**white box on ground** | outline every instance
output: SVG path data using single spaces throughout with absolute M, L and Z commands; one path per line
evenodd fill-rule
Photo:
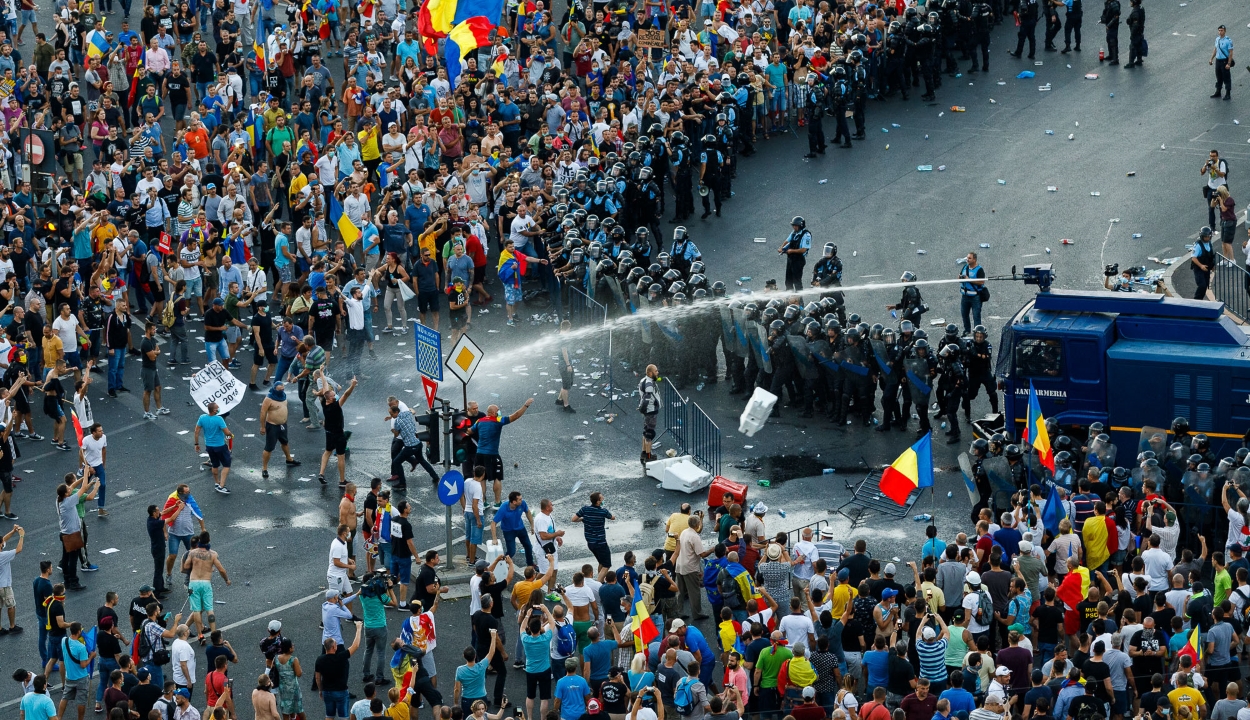
M 495 559 L 505 554 L 505 547 L 503 541 L 499 540 L 486 540 L 485 547 L 486 554 L 484 559 L 489 563 L 494 562 Z M 496 565 L 493 573 L 496 582 L 504 580 L 507 575 L 507 565 L 505 561 L 502 561 Z
M 748 437 L 751 437 L 764 426 L 777 400 L 777 396 L 757 386 L 748 402 L 740 418 L 739 431 Z
M 692 462 L 692 457 L 688 455 L 679 456 L 666 457 L 652 461 L 646 463 L 646 475 L 656 480 L 663 481 L 665 468 L 681 462 Z
M 687 456 L 680 462 L 669 465 L 664 468 L 661 483 L 663 489 L 680 491 L 687 493 L 693 493 L 709 486 L 712 480 L 711 474 L 699 467 Z

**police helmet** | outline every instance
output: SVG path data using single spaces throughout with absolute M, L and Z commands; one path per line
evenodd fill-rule
M 805 219 L 801 216 L 794 216 L 791 222 L 791 225 L 800 229 L 800 230 L 805 229 L 806 225 Z
M 759 316 L 760 312 L 758 304 L 754 302 L 749 302 L 743 305 L 743 309 L 746 315 L 750 319 L 755 319 Z
M 706 289 L 702 288 L 696 288 L 693 293 L 692 296 L 694 300 L 700 300 L 704 299 L 708 297 L 708 293 Z
M 698 274 L 706 274 L 705 264 L 701 261 L 697 260 L 691 263 L 689 271 L 691 275 Z
M 674 230 L 673 235 L 673 239 L 675 242 L 684 241 L 688 238 L 688 232 L 686 226 L 677 226 Z
M 826 318 L 824 325 L 826 332 L 841 332 L 841 323 L 835 318 Z
M 596 192 L 601 193 L 607 192 L 608 184 L 606 180 L 597 180 L 596 187 Z
M 563 202 L 561 202 L 556 204 L 553 208 L 553 212 L 559 217 L 563 219 L 568 212 L 568 206 Z M 562 191 L 565 192 L 567 195 L 567 191 Z
M 1054 460 L 1056 467 L 1065 469 L 1071 467 L 1072 461 L 1072 456 L 1070 452 L 1066 451 L 1062 451 L 1054 455 Z
M 849 55 L 850 60 L 854 63 L 858 64 L 862 62 L 863 58 L 863 54 L 861 50 L 856 49 L 851 51 Z
M 679 270 L 674 269 L 670 269 L 663 273 L 662 278 L 666 283 L 671 283 L 680 280 L 682 276 Z
M 1024 455 L 1019 445 L 1013 444 L 1009 444 L 1004 449 L 1004 455 L 1010 460 L 1018 460 Z
M 785 322 L 779 319 L 773 320 L 769 323 L 769 332 L 777 332 L 779 333 L 784 331 L 786 326 Z
M 642 158 L 641 153 L 635 150 L 630 152 L 627 156 L 627 160 L 631 165 L 635 165 L 641 162 Z
M 614 164 L 619 161 L 619 155 L 615 152 L 609 152 L 604 159 L 604 165 L 610 165 Z
M 865 48 L 867 45 L 867 36 L 863 33 L 856 33 L 852 36 L 852 40 L 856 48 Z
M 734 97 L 732 93 L 726 90 L 721 92 L 717 97 L 717 100 L 721 102 L 734 102 Z
M 1100 422 L 1095 422 L 1090 424 L 1088 428 L 1090 435 L 1096 436 L 1102 434 L 1104 430 L 1104 425 Z
M 839 64 L 834 67 L 832 71 L 833 76 L 839 78 L 845 78 L 847 73 L 844 65 Z
M 1245 465 L 1248 457 L 1250 457 L 1250 448 L 1243 447 L 1237 450 L 1234 456 L 1235 465 L 1241 466 Z
M 707 284 L 706 277 L 702 274 L 697 273 L 689 276 L 688 283 L 691 287 L 705 287 Z
M 973 328 L 973 335 L 974 337 L 979 334 L 983 336 L 988 336 L 988 332 L 987 328 L 983 325 L 978 325 Z
M 990 435 L 989 442 L 992 447 L 996 445 L 1000 447 L 1004 444 L 1006 440 L 1006 436 L 1002 433 L 997 433 L 997 432 Z
M 831 257 L 836 256 L 837 252 L 837 245 L 831 242 L 829 242 L 824 245 L 823 252 L 824 257 Z
M 635 230 L 635 239 L 644 242 L 649 242 L 649 230 L 645 227 L 640 227 Z
M 861 316 L 857 313 L 852 313 L 848 318 L 848 324 L 852 326 L 858 325 L 861 321 Z
M 622 147 L 623 152 L 627 155 L 635 150 L 636 146 L 634 142 L 625 142 Z
M 632 285 L 636 285 L 639 280 L 644 277 L 645 271 L 639 267 L 632 267 L 626 277 L 626 282 Z
M 948 323 L 944 329 L 946 335 L 950 336 L 954 336 L 958 335 L 958 326 L 953 323 Z
M 661 295 L 664 289 L 662 285 L 658 283 L 653 283 L 648 287 L 648 292 L 649 296 L 653 299 Z
M 912 6 L 905 9 L 905 18 L 910 19 L 917 17 L 918 11 L 916 7 Z
M 900 31 L 902 27 L 901 23 L 896 20 L 890 22 L 888 28 L 890 33 L 896 33 Z
M 905 271 L 900 278 L 900 282 L 908 283 L 915 282 L 917 278 L 916 274 L 911 271 Z
M 599 273 L 603 274 L 612 273 L 616 268 L 616 262 L 610 258 L 605 258 L 599 262 L 597 268 Z
M 809 319 L 804 324 L 805 335 L 812 336 L 818 336 L 822 330 L 820 322 L 814 319 Z
M 1187 419 L 1183 417 L 1176 417 L 1171 424 L 1171 433 L 1176 435 L 1189 432 L 1189 423 Z
M 707 145 L 714 145 L 716 142 L 716 137 L 714 134 L 708 133 L 701 138 L 701 142 Z
M 675 295 L 679 293 L 684 293 L 686 289 L 686 284 L 680 280 L 672 281 L 667 290 L 670 295 Z
M 588 173 L 584 170 L 579 170 L 575 176 L 575 181 L 578 183 L 583 183 L 588 182 Z
M 647 135 L 643 135 L 638 138 L 637 143 L 637 148 L 640 150 L 649 149 L 651 144 L 651 138 Z
M 662 275 L 664 269 L 657 263 L 651 263 L 647 269 L 648 274 L 654 277 L 658 277 Z
M 677 292 L 672 295 L 671 299 L 674 304 L 685 304 L 688 299 L 684 292 Z
M 983 457 L 987 455 L 989 451 L 989 443 L 983 438 L 978 438 L 971 442 L 969 453 L 979 457 Z
M 1192 453 L 1187 459 L 1187 463 L 1195 466 L 1202 462 L 1203 456 L 1197 453 Z
M 770 323 L 779 318 L 779 313 L 777 309 L 773 307 L 765 307 L 761 314 L 763 322 Z
M 896 331 L 890 327 L 886 327 L 882 333 L 882 338 L 885 342 L 889 343 L 893 343 L 896 341 L 897 337 Z
M 924 34 L 931 34 L 934 30 L 932 26 L 927 23 L 925 23 L 919 26 L 919 31 Z
M 930 12 L 928 15 L 928 19 L 930 24 L 938 24 L 940 17 L 937 12 Z
M 1130 476 L 1129 472 L 1127 468 L 1117 466 L 1112 470 L 1112 474 L 1115 479 L 1121 483 L 1127 481 Z
M 927 332 L 922 328 L 917 328 L 914 333 L 914 338 L 918 340 L 921 339 L 927 339 Z
M 801 310 L 799 306 L 791 304 L 786 307 L 783 316 L 786 322 L 792 322 L 799 317 Z
M 599 216 L 592 214 L 588 214 L 585 218 L 585 224 L 586 228 L 590 230 L 594 230 L 598 228 L 599 222 Z
M 598 260 L 602 253 L 602 244 L 596 241 L 591 243 L 588 247 L 588 255 L 593 259 Z
M 1208 450 L 1210 444 L 1208 436 L 1202 433 L 1198 433 L 1193 436 L 1192 445 L 1194 449 L 1202 451 Z
M 947 359 L 953 359 L 958 357 L 959 349 L 958 345 L 951 343 L 943 347 L 939 354 L 940 357 Z
M 720 281 L 716 281 L 711 286 L 711 290 L 714 297 L 724 297 L 726 294 L 726 287 L 724 282 Z
M 810 316 L 814 316 L 817 314 L 821 313 L 823 309 L 818 303 L 813 301 L 808 303 L 804 308 L 805 313 Z
M 767 307 L 771 307 L 777 309 L 779 313 L 783 305 L 782 301 L 778 298 L 771 298 L 766 304 Z
M 664 252 L 660 252 L 656 257 L 657 262 L 659 263 L 662 268 L 670 268 L 670 257 L 668 253 Z
M 928 350 L 930 346 L 926 339 L 922 338 L 915 341 L 913 348 L 918 351 L 923 350 Z
M 663 128 L 658 123 L 653 125 L 649 128 L 648 133 L 651 136 L 658 138 L 662 137 L 664 132 Z
M 1200 237 L 1211 237 L 1213 234 L 1211 227 L 1207 226 L 1203 226 L 1200 231 Z
M 606 232 L 612 228 L 618 225 L 616 219 L 610 216 L 603 219 L 601 223 L 602 229 Z
M 723 113 L 717 113 L 715 117 L 716 122 L 720 123 L 721 122 L 727 122 L 727 114 Z
M 569 190 L 563 187 L 556 191 L 556 198 L 559 203 L 567 203 L 569 199 Z M 566 206 L 563 212 L 567 212 L 568 208 Z
M 587 219 L 588 215 L 587 211 L 583 208 L 576 208 L 572 213 L 573 217 L 578 223 L 582 223 Z
M 852 327 L 845 333 L 847 341 L 854 341 L 858 342 L 860 338 L 860 332 L 858 328 Z
M 652 168 L 647 166 L 643 166 L 639 171 L 638 177 L 640 181 L 645 182 L 650 180 L 652 176 L 653 172 Z
M 599 166 L 600 162 L 598 158 L 592 155 L 588 160 L 588 168 L 595 168 Z
M 615 177 L 619 177 L 625 174 L 626 170 L 625 164 L 621 162 L 618 162 L 613 165 L 612 170 L 612 175 Z M 638 153 L 632 153 L 636 155 Z
M 876 323 L 871 326 L 869 334 L 870 338 L 875 339 L 879 339 L 885 327 L 880 323 Z
M 1210 467 L 1209 463 L 1203 462 L 1198 464 L 1197 468 L 1196 468 L 1198 472 L 1203 473 L 1210 473 Z
M 1059 435 L 1054 441 L 1052 445 L 1056 451 L 1069 450 L 1073 448 L 1074 444 L 1071 438 L 1066 435 Z
M 687 137 L 682 131 L 674 132 L 671 138 L 672 142 L 678 145 L 685 145 L 688 141 Z

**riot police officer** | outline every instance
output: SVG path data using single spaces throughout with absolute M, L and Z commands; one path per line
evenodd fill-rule
M 885 71 L 885 77 L 886 93 L 878 93 L 878 99 L 883 100 L 897 91 L 901 92 L 904 101 L 908 100 L 907 87 L 904 77 L 904 69 L 908 44 L 903 32 L 902 24 L 897 21 L 892 21 L 889 26 L 889 34 L 885 41 L 886 54 Z
M 911 283 L 916 282 L 917 276 L 913 271 L 905 271 L 900 278 L 900 282 L 905 283 L 899 304 L 885 306 L 887 310 L 895 311 L 899 321 L 909 321 L 914 325 L 919 326 L 922 315 L 927 309 L 918 288 Z
M 806 255 L 811 246 L 812 237 L 810 232 L 806 228 L 805 219 L 801 216 L 795 216 L 791 223 L 792 231 L 785 241 L 778 249 L 778 253 L 785 255 L 786 262 L 785 275 L 785 288 L 797 292 L 803 290 L 803 281 L 802 277 Z
M 692 264 L 702 258 L 700 251 L 690 238 L 686 226 L 678 226 L 673 233 L 673 243 L 669 255 L 669 261 L 672 268 L 677 270 L 684 277 L 689 276 Z
M 1118 39 L 1121 8 L 1119 0 L 1105 0 L 1104 7 L 1099 23 L 1105 25 L 1106 35 L 1106 59 L 1110 60 L 1109 65 L 1118 65 Z
M 745 314 L 745 304 L 739 300 L 733 300 L 728 305 L 720 304 L 717 309 L 721 317 L 721 326 L 722 332 L 721 345 L 726 367 L 726 378 L 730 383 L 730 395 L 738 394 L 746 391 L 748 386 L 745 380 L 745 363 L 750 354 L 750 348 L 746 346 L 746 337 L 742 327 L 746 321 Z M 726 286 L 722 281 L 712 283 L 712 296 L 716 299 L 724 298 L 726 294 Z
M 808 128 L 808 153 L 803 157 L 811 159 L 826 151 L 826 143 L 823 125 L 823 121 L 825 101 L 825 88 L 817 82 L 818 78 L 817 73 L 811 71 L 807 76 L 806 87 L 804 91 L 806 98 L 805 115 Z
M 965 418 L 970 422 L 970 405 L 983 386 L 988 396 L 992 412 L 998 413 L 999 404 L 992 366 L 992 345 L 988 341 L 987 329 L 982 324 L 973 328 L 973 335 L 970 349 L 967 355 L 969 379 L 969 387 L 963 402 Z
M 925 94 L 921 96 L 921 101 L 928 101 L 935 100 L 935 84 L 934 80 L 936 64 L 936 44 L 937 38 L 936 29 L 927 22 L 918 27 L 918 39 L 915 53 L 918 61 L 920 75 L 925 85 Z
M 860 140 L 865 139 L 865 110 L 869 90 L 870 78 L 868 69 L 865 65 L 863 53 L 859 46 L 861 41 L 866 44 L 866 37 L 862 34 L 856 34 L 854 39 L 857 49 L 851 52 L 849 58 L 852 67 L 849 77 L 852 86 L 853 100 L 853 116 L 856 128 L 853 139 Z
M 833 141 L 835 145 L 842 141 L 841 148 L 848 149 L 852 147 L 847 115 L 854 101 L 852 86 L 847 77 L 846 68 L 840 64 L 834 67 L 833 72 L 834 81 L 832 94 L 830 98 L 836 123 L 836 133 Z
M 1058 8 L 1066 6 L 1064 0 L 1042 0 L 1045 4 L 1046 30 L 1044 42 L 1044 49 L 1047 51 L 1054 51 L 1058 50 L 1054 43 L 1055 39 L 1062 28 L 1062 23 L 1059 17 Z
M 869 352 L 858 328 L 849 328 L 845 335 L 844 357 L 841 364 L 843 372 L 843 394 L 840 415 L 844 422 L 853 405 L 855 413 L 859 415 L 864 426 L 870 426 L 874 407 L 874 375 Z
M 971 56 L 972 65 L 968 73 L 978 73 L 977 49 L 979 48 L 981 57 L 980 70 L 989 72 L 989 52 L 991 23 L 993 14 L 992 8 L 985 2 L 973 4 L 972 10 L 968 52 Z
M 871 342 L 878 371 L 878 383 L 881 389 L 882 420 L 876 429 L 881 432 L 887 431 L 892 425 L 900 429 L 905 429 L 906 424 L 901 415 L 898 398 L 901 374 L 900 370 L 901 360 L 898 349 L 896 332 L 893 328 L 885 327 L 880 331 L 879 340 L 875 339 Z M 873 326 L 874 334 L 879 326 Z
M 942 412 L 951 426 L 946 433 L 948 439 L 946 444 L 954 444 L 960 441 L 960 428 L 957 416 L 959 406 L 967 387 L 967 372 L 960 358 L 961 353 L 958 344 L 950 343 L 939 352 L 940 372 L 938 387 L 942 405 Z
M 974 523 L 978 521 L 982 509 L 989 508 L 993 511 L 993 490 L 983 464 L 988 455 L 988 444 L 985 439 L 979 438 L 974 440 L 969 449 L 969 456 L 972 466 L 972 481 L 978 492 L 979 496 L 978 502 L 973 505 L 971 512 L 971 518 Z M 947 444 L 954 444 L 951 440 Z M 955 441 L 959 440 L 956 436 Z
M 692 186 L 693 178 L 691 151 L 688 146 L 687 137 L 679 131 L 672 135 L 673 146 L 671 150 L 670 164 L 671 168 L 675 201 L 675 210 L 674 217 L 669 221 L 674 223 L 681 222 L 693 215 L 694 205 Z
M 821 345 L 813 350 L 817 356 L 817 362 L 823 372 L 827 401 L 828 418 L 832 423 L 841 424 L 845 422 L 845 418 L 842 414 L 842 391 L 843 387 L 841 363 L 844 358 L 844 344 L 840 322 L 835 317 L 825 320 L 825 345 Z
M 933 379 L 936 369 L 936 362 L 930 354 L 928 339 L 920 338 L 914 341 L 907 357 L 904 361 L 904 375 L 906 386 L 901 414 L 901 429 L 905 429 L 909 413 L 909 409 L 913 407 L 919 418 L 919 437 L 931 431 L 929 408 Z
M 837 245 L 831 242 L 824 245 L 821 259 L 814 264 L 811 284 L 813 287 L 822 286 L 822 279 L 831 278 L 834 285 L 840 285 L 843 272 L 843 265 L 837 254 Z
M 1027 467 L 1023 461 L 1023 452 L 1018 444 L 1008 444 L 1004 450 L 1004 457 L 1007 459 L 1012 481 L 1015 487 L 1019 490 L 1024 490 L 1028 488 L 1029 484 L 1029 472 Z
M 1039 0 L 1019 0 L 1016 16 L 1019 23 L 1017 47 L 1015 51 L 1007 53 L 1016 58 L 1020 58 L 1026 41 L 1028 42 L 1029 50 L 1028 59 L 1034 59 L 1036 39 L 1035 35 L 1036 27 L 1039 17 Z
M 1064 23 L 1065 46 L 1061 53 L 1067 53 L 1074 49 L 1080 53 L 1081 37 L 1081 30 L 1083 15 L 1082 0 L 1071 0 L 1067 7 L 1067 11 Z M 1075 36 L 1075 47 L 1071 42 L 1073 33 Z
M 771 417 L 780 417 L 779 409 L 784 388 L 793 383 L 795 376 L 796 364 L 787 335 L 787 326 L 784 320 L 776 319 L 769 324 L 768 345 L 769 355 L 772 362 L 773 370 L 768 391 L 777 397 L 777 401 L 773 408 Z M 792 395 L 791 405 L 799 399 Z

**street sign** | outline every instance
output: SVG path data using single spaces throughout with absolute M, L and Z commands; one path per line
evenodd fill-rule
M 467 384 L 471 378 L 482 358 L 484 353 L 466 334 L 461 337 L 447 357 L 446 366 L 461 382 Z
M 438 332 L 414 321 L 414 332 L 416 344 L 416 368 L 421 375 L 439 382 L 443 381 L 441 347 L 441 337 Z
M 433 410 L 434 401 L 439 385 L 438 383 L 422 374 L 421 379 L 424 393 L 429 409 Z
M 460 471 L 456 470 L 448 470 L 442 477 L 438 485 L 438 498 L 442 504 L 449 507 L 459 502 L 464 489 L 464 477 Z

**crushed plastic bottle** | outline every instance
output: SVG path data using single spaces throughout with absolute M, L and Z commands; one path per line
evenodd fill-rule
M 926 255 L 927 253 L 926 251 L 922 249 L 918 249 L 916 252 L 917 255 Z
M 892 123 L 891 126 L 893 128 L 901 128 L 901 125 L 897 123 Z
M 1074 241 L 1071 239 L 1061 239 L 1061 244 L 1064 245 L 1074 245 Z
M 883 127 L 882 126 L 881 131 L 884 133 L 888 133 L 890 129 Z
M 1111 218 L 1109 221 L 1110 223 L 1115 224 L 1120 222 L 1120 218 L 1116 217 L 1118 218 Z
M 1143 237 L 1143 233 L 1134 233 L 1130 236 L 1134 239 L 1139 239 Z
M 787 514 L 785 510 L 784 509 L 780 509 L 779 508 L 778 513 L 782 518 L 786 518 Z
M 828 180 L 826 179 L 822 179 L 818 181 L 818 184 L 821 185 L 827 184 Z
M 944 116 L 944 111 L 941 112 L 940 111 L 938 117 L 940 118 Z
M 1046 254 L 1051 254 L 1051 248 L 1047 247 L 1045 249 Z
M 1114 92 L 1110 92 L 1112 93 L 1109 93 L 1109 97 L 1114 98 L 1115 96 Z
M 932 165 L 921 165 L 917 167 L 917 172 L 930 172 L 934 169 Z
M 932 520 L 933 516 L 929 514 L 918 514 L 913 517 L 913 520 L 917 522 L 928 522 Z
M 704 388 L 704 384 L 705 383 L 701 382 L 697 384 L 696 389 L 698 391 L 702 391 Z
M 942 421 L 940 425 L 941 429 L 945 430 L 948 428 L 948 424 L 946 421 Z
M 751 282 L 752 278 L 751 276 L 743 276 L 739 278 L 739 281 L 745 283 Z
M 996 104 L 996 100 L 992 98 L 990 98 L 989 101 L 992 104 Z
M 822 470 L 822 475 L 829 475 L 837 473 L 835 468 L 826 468 Z
M 949 491 L 948 490 L 947 497 L 949 499 L 953 498 L 953 492 Z
M 1051 90 L 1052 89 L 1049 83 L 1048 85 L 1040 86 L 1038 87 L 1038 91 L 1041 92 L 1047 92 Z
M 992 246 L 988 243 L 981 243 L 980 242 L 979 247 L 983 249 L 988 249 Z
M 941 165 L 937 168 L 939 172 L 947 170 L 945 165 Z
M 1100 196 L 1100 192 L 1098 191 L 1091 191 L 1090 195 L 1093 196 L 1097 197 Z
M 1074 140 L 1074 134 L 1069 134 L 1068 139 L 1069 141 Z
M 1049 130 L 1049 129 L 1045 131 L 1046 136 L 1047 135 L 1051 135 L 1052 136 L 1055 134 L 1053 130 Z
M 1126 173 L 1126 177 L 1132 177 L 1136 176 L 1136 172 L 1134 171 L 1129 171 L 1127 172 Z
M 767 488 L 771 487 L 771 481 L 767 479 L 761 479 L 756 482 L 758 486 Z
M 929 135 L 926 134 L 924 137 L 925 140 L 927 140 L 929 139 Z
M 998 178 L 997 183 L 1001 185 L 1005 185 L 1006 183 L 1007 182 L 1003 179 L 999 179 Z
M 1047 186 L 1047 191 L 1050 192 L 1057 192 L 1057 186 Z

